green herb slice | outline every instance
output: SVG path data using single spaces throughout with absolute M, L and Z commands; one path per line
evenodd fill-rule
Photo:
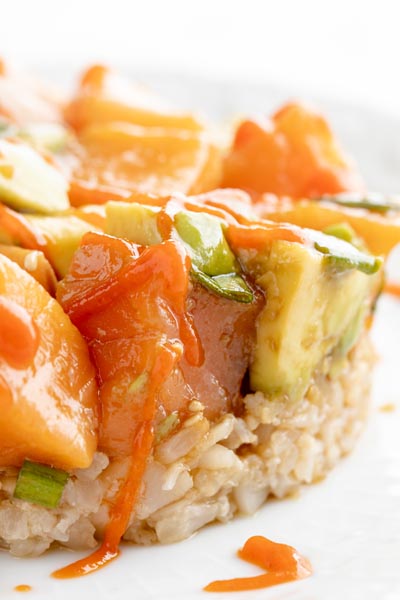
M 345 207 L 352 208 L 363 208 L 375 212 L 384 213 L 390 211 L 400 211 L 400 198 L 393 196 L 386 196 L 374 193 L 364 194 L 345 193 L 334 196 L 325 195 L 317 199 L 323 201 L 330 201 Z
M 378 271 L 382 264 L 382 259 L 378 257 L 361 252 L 355 247 L 342 239 L 313 230 L 305 229 L 316 250 L 325 255 L 325 261 L 333 267 L 341 270 L 356 269 L 366 274 L 371 275 Z
M 236 259 L 225 238 L 221 221 L 217 218 L 211 215 L 204 213 L 198 213 L 187 211 L 181 211 L 176 214 L 174 220 L 175 227 L 178 234 L 187 247 L 189 253 L 193 264 L 200 270 L 208 275 L 212 276 L 230 273 L 236 270 Z
M 192 268 L 192 273 L 195 279 L 211 291 L 220 296 L 243 303 L 248 303 L 252 302 L 254 297 L 252 291 L 241 276 L 235 273 L 219 275 L 212 277 L 195 268 Z
M 56 508 L 60 501 L 65 486 L 69 478 L 69 474 L 62 470 L 38 463 L 25 460 L 23 465 L 19 473 L 14 493 L 14 497 L 31 503 L 40 505 L 49 508 Z
M 165 438 L 177 428 L 180 423 L 180 419 L 178 413 L 174 411 L 162 420 L 159 425 L 156 431 L 155 438 L 156 443 L 158 443 Z

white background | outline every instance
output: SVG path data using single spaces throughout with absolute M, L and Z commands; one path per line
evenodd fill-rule
M 295 93 L 305 90 L 335 99 L 343 99 L 383 109 L 387 112 L 400 114 L 400 1 L 393 0 L 139 0 L 0 0 L 0 53 L 30 67 L 61 73 L 67 67 L 76 69 L 93 60 L 119 65 L 132 72 L 135 68 L 204 74 L 222 79 L 237 79 L 282 85 Z
M 294 94 L 313 94 L 376 108 L 388 115 L 379 117 L 366 110 L 332 111 L 344 139 L 378 189 L 400 189 L 400 128 L 389 114 L 400 115 L 400 0 L 274 0 L 200 0 L 93 1 L 89 0 L 0 0 L 0 53 L 24 65 L 52 74 L 59 79 L 93 61 L 106 61 L 130 72 L 161 71 L 164 75 L 171 72 L 253 83 L 278 84 Z M 78 581 L 57 582 L 49 577 L 50 571 L 70 561 L 68 556 L 51 553 L 37 561 L 19 561 L 2 553 L 0 598 L 15 600 L 14 584 L 31 583 L 30 600 L 74 598 L 81 600 L 134 598 L 138 600 L 206 599 L 200 588 L 212 578 L 245 574 L 246 566 L 235 559 L 233 552 L 249 535 L 260 533 L 294 545 L 311 558 L 316 574 L 309 580 L 283 588 L 252 593 L 252 598 L 298 600 L 397 600 L 400 596 L 399 566 L 400 546 L 400 451 L 399 447 L 400 411 L 381 413 L 376 407 L 388 402 L 398 402 L 399 310 L 396 300 L 383 297 L 374 331 L 377 347 L 382 357 L 375 379 L 375 403 L 368 429 L 354 453 L 340 465 L 323 484 L 309 488 L 300 498 L 272 504 L 252 518 L 209 529 L 186 542 L 165 548 L 125 548 L 122 558 L 98 575 Z

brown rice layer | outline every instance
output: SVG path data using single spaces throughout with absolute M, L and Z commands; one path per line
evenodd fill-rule
M 142 493 L 124 538 L 139 544 L 175 542 L 184 539 L 209 522 L 230 520 L 235 514 L 252 514 L 271 496 L 282 498 L 295 492 L 303 485 L 323 478 L 342 456 L 351 451 L 366 421 L 374 353 L 367 335 L 363 337 L 338 370 L 330 358 L 325 359 L 316 372 L 304 397 L 298 402 L 292 403 L 285 398 L 269 399 L 259 392 L 244 397 L 244 413 L 240 418 L 228 413 L 216 423 L 211 423 L 203 416 L 201 403 L 194 401 L 190 406 L 192 414 L 177 433 L 157 445 L 144 477 Z M 0 543 L 16 556 L 37 555 L 45 551 L 53 542 L 74 549 L 95 547 L 107 520 L 108 502 L 116 492 L 127 465 L 123 462 L 109 464 L 108 457 L 98 452 L 90 469 L 75 471 L 64 491 L 62 500 L 58 509 L 46 509 L 12 497 L 17 475 L 17 469 L 1 469 L 0 474 Z

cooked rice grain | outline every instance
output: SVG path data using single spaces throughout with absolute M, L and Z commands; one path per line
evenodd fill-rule
M 368 339 L 364 337 L 352 352 L 340 375 L 332 379 L 327 373 L 327 364 L 321 366 L 303 399 L 294 404 L 284 399 L 271 401 L 258 392 L 244 398 L 245 411 L 240 419 L 228 413 L 216 424 L 208 423 L 197 406 L 195 417 L 178 432 L 157 447 L 152 461 L 148 466 L 142 486 L 142 494 L 124 538 L 139 544 L 176 542 L 189 536 L 209 522 L 230 520 L 237 513 L 252 514 L 271 496 L 282 498 L 297 491 L 301 486 L 323 478 L 340 458 L 352 449 L 364 425 L 368 412 L 370 381 L 374 354 Z M 94 547 L 107 519 L 106 500 L 114 494 L 126 468 L 124 461 L 109 465 L 108 457 L 98 452 L 90 469 L 76 471 L 66 486 L 60 506 L 52 510 L 33 505 L 12 497 L 17 475 L 17 469 L 1 469 L 0 474 L 0 543 L 16 556 L 37 555 L 43 552 L 54 542 L 73 549 Z

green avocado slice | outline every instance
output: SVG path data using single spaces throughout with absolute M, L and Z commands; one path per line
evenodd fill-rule
M 0 170 L 0 200 L 18 211 L 35 212 L 47 214 L 68 209 L 69 205 L 67 181 L 63 174 L 50 164 L 35 150 L 28 145 L 17 141 L 15 142 L 0 138 L 0 155 L 3 166 L 9 168 Z

